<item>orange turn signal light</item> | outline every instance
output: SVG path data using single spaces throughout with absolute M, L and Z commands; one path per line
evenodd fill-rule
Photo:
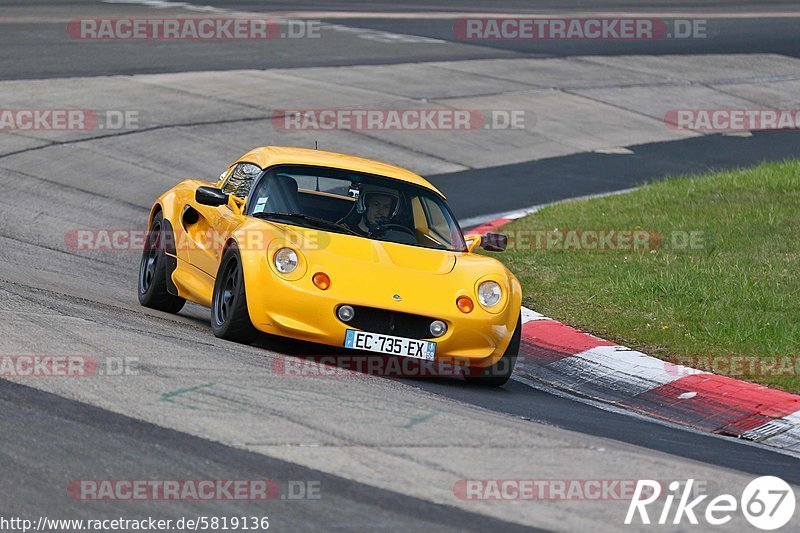
M 470 313 L 474 308 L 474 302 L 467 296 L 461 296 L 457 298 L 456 303 L 457 306 L 460 311 L 466 314 Z
M 321 290 L 326 290 L 330 287 L 331 283 L 330 277 L 327 274 L 320 272 L 313 274 L 312 280 L 315 286 Z

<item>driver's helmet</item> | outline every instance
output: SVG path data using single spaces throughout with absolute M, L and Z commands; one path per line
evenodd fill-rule
M 390 212 L 388 219 L 392 220 L 397 216 L 400 210 L 400 193 L 394 189 L 368 184 L 362 184 L 359 189 L 359 193 L 355 208 L 360 215 L 366 212 L 369 198 L 373 196 L 382 196 L 391 198 Z

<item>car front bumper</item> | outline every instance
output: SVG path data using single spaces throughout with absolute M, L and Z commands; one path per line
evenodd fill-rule
M 300 280 L 288 281 L 275 277 L 272 283 L 248 284 L 247 295 L 250 318 L 256 328 L 266 333 L 342 348 L 342 354 L 349 352 L 344 346 L 347 329 L 360 329 L 341 321 L 335 312 L 340 305 L 360 306 L 427 317 L 433 320 L 443 320 L 447 325 L 447 332 L 437 339 L 432 336 L 423 339 L 437 343 L 436 360 L 449 362 L 454 359 L 470 366 L 481 367 L 492 365 L 502 356 L 508 346 L 518 321 L 521 301 L 519 290 L 513 293 L 502 310 L 491 314 L 477 304 L 470 314 L 461 313 L 455 305 L 456 295 L 440 295 L 434 290 L 428 290 L 424 287 L 404 287 L 402 301 L 392 299 L 395 294 L 387 290 L 383 298 L 363 294 L 356 286 L 334 279 L 330 289 L 323 291 L 314 286 L 309 275 Z M 401 336 L 387 331 L 374 331 L 383 334 Z

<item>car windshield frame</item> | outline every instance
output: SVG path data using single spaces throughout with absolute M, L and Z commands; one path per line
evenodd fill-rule
M 432 189 L 403 180 L 366 172 L 337 167 L 303 164 L 279 163 L 266 168 L 255 178 L 247 194 L 244 215 L 279 224 L 309 228 L 319 231 L 344 234 L 376 241 L 403 245 L 432 250 L 463 253 L 468 251 L 463 231 L 443 196 Z M 356 233 L 345 226 L 341 226 L 344 231 L 339 232 L 332 229 L 326 229 L 303 223 L 302 219 L 291 220 L 287 217 L 279 220 L 270 220 L 268 212 L 261 216 L 254 212 L 256 205 L 254 201 L 263 180 L 275 175 L 282 171 L 289 175 L 303 175 L 324 178 L 341 179 L 344 185 L 349 179 L 351 184 L 356 181 L 360 184 L 367 180 L 368 184 L 396 189 L 407 196 L 410 192 L 415 196 L 432 200 L 442 211 L 448 224 L 453 226 L 450 230 L 459 242 L 447 243 L 442 241 L 441 246 L 428 246 L 418 243 L 404 242 Z M 297 213 L 305 215 L 316 216 L 309 213 Z M 410 201 L 406 197 L 406 203 L 410 206 Z M 352 180 L 355 177 L 367 179 Z M 276 212 L 276 218 L 280 218 L 280 214 Z M 335 195 L 344 198 L 340 193 Z M 427 213 L 426 220 L 430 222 Z M 320 190 L 324 194 L 331 194 Z

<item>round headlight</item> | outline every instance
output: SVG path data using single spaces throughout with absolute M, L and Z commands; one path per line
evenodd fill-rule
M 493 281 L 485 281 L 479 285 L 478 292 L 478 299 L 482 306 L 487 307 L 491 307 L 499 303 L 502 297 L 502 290 L 499 284 Z
M 290 248 L 280 248 L 274 255 L 273 259 L 276 269 L 281 273 L 287 274 L 292 272 L 297 268 L 298 262 L 297 253 Z
M 429 327 L 430 334 L 434 337 L 440 337 L 445 334 L 447 330 L 447 326 L 443 321 L 439 320 L 434 320 Z

